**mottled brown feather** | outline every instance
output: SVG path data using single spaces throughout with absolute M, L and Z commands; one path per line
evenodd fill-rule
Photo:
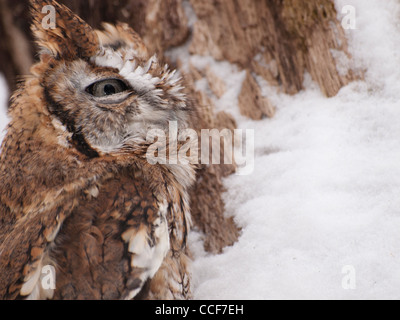
M 79 86 L 88 78 L 122 78 L 116 66 L 95 65 L 97 54 L 105 54 L 107 50 L 120 50 L 115 54 L 122 59 L 129 50 L 134 52 L 137 65 L 144 67 L 150 57 L 138 35 L 126 25 L 108 26 L 105 31 L 95 31 L 67 8 L 52 0 L 32 0 L 33 30 L 41 48 L 40 61 L 32 69 L 32 76 L 26 77 L 12 97 L 10 112 L 11 120 L 0 153 L 0 299 L 48 298 L 63 299 L 123 299 L 130 298 L 157 299 L 190 299 L 190 253 L 187 247 L 187 237 L 191 223 L 188 190 L 194 179 L 194 168 L 190 165 L 150 165 L 145 156 L 149 144 L 142 139 L 131 138 L 126 141 L 124 128 L 144 113 L 142 122 L 152 123 L 153 119 L 146 117 L 149 106 L 154 112 L 154 123 L 168 123 L 168 118 L 185 122 L 186 108 L 184 98 L 168 81 L 169 72 L 156 62 L 150 64 L 147 76 L 160 80 L 154 92 L 135 94 L 135 89 L 124 102 L 99 105 Z M 42 266 L 47 264 L 56 267 L 56 290 L 43 292 L 38 277 Z M 43 5 L 53 5 L 57 11 L 57 28 L 46 30 L 41 27 Z M 114 145 L 108 151 L 90 144 L 112 141 L 121 138 L 123 143 Z M 152 249 L 157 248 L 156 254 L 140 256 L 136 251 L 142 246 Z M 123 45 L 118 49 L 113 40 Z M 179 80 L 173 83 L 180 88 Z M 138 248 L 133 240 L 139 241 Z

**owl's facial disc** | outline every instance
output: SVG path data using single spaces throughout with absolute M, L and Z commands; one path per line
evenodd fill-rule
M 81 139 L 75 145 L 81 146 L 85 143 L 99 154 L 106 154 L 123 150 L 125 145 L 140 144 L 146 144 L 148 132 L 153 129 L 168 130 L 170 121 L 177 121 L 180 128 L 186 127 L 187 119 L 186 97 L 182 92 L 179 75 L 158 63 L 154 56 L 147 60 L 123 59 L 123 54 L 116 52 L 105 51 L 110 55 L 88 61 L 81 60 L 71 61 L 65 61 L 50 70 L 43 79 L 43 85 L 46 89 L 49 111 L 56 116 L 72 135 Z

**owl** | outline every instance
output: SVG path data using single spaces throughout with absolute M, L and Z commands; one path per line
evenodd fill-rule
M 171 121 L 178 123 L 179 129 L 188 127 L 190 111 L 179 75 L 158 61 L 157 57 L 150 54 L 139 36 L 126 24 L 104 24 L 102 30 L 95 30 L 65 6 L 51 0 L 31 0 L 32 28 L 39 50 L 40 61 L 32 67 L 30 76 L 25 77 L 12 97 L 9 113 L 11 120 L 0 152 L 0 299 L 189 299 L 191 295 L 190 252 L 187 245 L 187 238 L 191 223 L 188 191 L 195 179 L 195 169 L 190 163 L 178 164 L 150 164 L 146 153 L 152 144 L 147 135 L 150 130 L 167 130 Z M 45 6 L 54 7 L 55 29 L 42 24 L 45 15 L 42 11 Z M 51 273 L 53 281 L 46 279 Z

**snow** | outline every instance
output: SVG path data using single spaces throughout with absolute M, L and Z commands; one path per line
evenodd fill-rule
M 363 0 L 357 1 L 335 1 L 341 19 L 341 7 L 352 4 L 356 9 L 357 30 L 346 30 L 353 59 L 351 63 L 346 57 L 338 64 L 341 69 L 350 64 L 356 71 L 365 72 L 365 81 L 354 82 L 342 89 L 335 98 L 325 98 L 315 84 L 306 75 L 305 90 L 294 96 L 277 93 L 275 89 L 263 83 L 263 92 L 278 107 L 275 118 L 256 122 L 240 118 L 227 96 L 215 101 L 218 107 L 232 113 L 238 121 L 240 129 L 255 129 L 255 172 L 247 176 L 231 176 L 225 180 L 227 212 L 243 230 L 239 241 L 220 255 L 209 255 L 202 250 L 200 233 L 192 236 L 195 255 L 194 270 L 196 299 L 399 299 L 400 275 L 400 106 L 399 16 L 400 3 L 396 1 Z M 355 290 L 348 289 L 345 281 L 354 274 Z M 230 78 L 218 71 L 215 62 L 212 69 L 224 79 Z M 356 272 L 349 275 L 348 266 Z M 340 53 L 334 56 L 340 60 Z
M 216 62 L 210 57 L 189 56 L 187 45 L 171 52 L 171 56 L 179 56 L 199 68 L 211 67 L 213 72 L 226 82 L 228 91 L 219 99 L 212 94 L 205 81 L 200 80 L 196 85 L 208 92 L 215 103 L 218 111 L 225 110 L 235 117 L 240 129 L 255 129 L 255 170 L 251 175 L 243 176 L 233 175 L 223 181 L 227 189 L 225 195 L 227 216 L 233 216 L 242 231 L 239 241 L 220 255 L 204 253 L 201 233 L 193 232 L 190 240 L 194 255 L 193 270 L 195 299 L 400 299 L 400 102 L 400 39 L 399 35 L 400 3 L 396 0 L 336 0 L 338 19 L 342 18 L 341 7 L 352 4 L 356 9 L 357 29 L 346 31 L 353 60 L 349 60 L 338 52 L 334 52 L 341 73 L 350 65 L 364 75 L 365 80 L 351 83 L 332 98 L 324 97 L 315 83 L 306 75 L 305 90 L 293 96 L 282 94 L 262 80 L 263 92 L 278 109 L 275 118 L 255 122 L 240 116 L 236 101 L 245 74 L 236 67 L 224 62 Z M 3 78 L 0 82 L 0 130 L 7 124 L 5 109 L 7 92 Z M 188 3 L 184 2 L 192 25 L 196 19 Z M 345 282 L 351 275 L 356 289 L 348 289 Z M 349 274 L 347 270 L 354 270 L 355 274 Z

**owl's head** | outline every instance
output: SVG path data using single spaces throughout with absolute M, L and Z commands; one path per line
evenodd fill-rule
M 95 30 L 66 7 L 52 0 L 31 0 L 32 12 L 34 22 L 32 28 L 40 50 L 40 62 L 32 68 L 33 75 L 39 79 L 48 110 L 63 129 L 67 131 L 76 148 L 82 153 L 91 157 L 112 152 L 121 148 L 127 143 L 144 141 L 149 129 L 167 129 L 169 121 L 177 121 L 180 127 L 186 127 L 188 111 L 179 76 L 173 71 L 168 70 L 167 66 L 161 65 L 155 56 L 150 55 L 142 40 L 128 25 L 119 23 L 115 26 L 104 24 L 102 31 Z M 51 28 L 45 19 L 54 18 L 55 28 Z

